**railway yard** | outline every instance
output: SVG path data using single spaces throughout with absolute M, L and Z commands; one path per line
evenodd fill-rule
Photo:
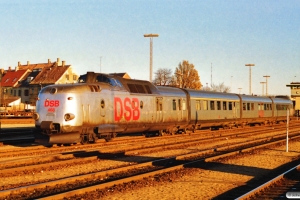
M 243 199 L 273 199 L 284 197 L 287 192 L 299 191 L 299 169 L 295 168 L 300 162 L 300 121 L 292 120 L 289 126 L 289 151 L 286 153 L 286 124 L 278 124 L 271 126 L 260 126 L 218 130 L 203 130 L 190 134 L 181 134 L 170 136 L 144 138 L 144 136 L 130 135 L 115 138 L 112 142 L 107 142 L 103 139 L 94 144 L 62 146 L 57 145 L 51 146 L 40 145 L 43 141 L 33 141 L 30 132 L 33 127 L 25 127 L 17 129 L 7 127 L 1 129 L 0 166 L 1 181 L 0 186 L 0 199 L 234 199 L 238 198 Z M 277 178 L 277 182 L 263 189 L 259 189 L 260 186 L 295 167 L 292 175 L 282 175 L 283 179 Z M 11 134 L 15 134 L 17 138 L 6 137 Z M 20 132 L 27 135 L 25 141 Z

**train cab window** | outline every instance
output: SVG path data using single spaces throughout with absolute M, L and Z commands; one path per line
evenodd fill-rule
M 196 100 L 195 104 L 196 108 L 196 110 L 201 110 L 201 106 L 200 102 L 201 104 L 200 100 Z
M 208 103 L 205 99 L 203 102 L 203 110 L 208 110 Z
M 217 101 L 217 110 L 221 110 L 221 101 Z
M 227 110 L 227 102 L 225 100 L 223 103 L 223 110 Z
M 186 110 L 186 102 L 184 98 L 182 101 L 182 110 Z
M 228 102 L 228 110 L 232 110 L 233 106 L 232 102 Z
M 177 100 L 173 99 L 173 105 L 172 103 L 173 107 L 173 110 L 176 110 L 176 101 Z
M 215 110 L 215 102 L 214 101 L 210 101 L 210 110 Z

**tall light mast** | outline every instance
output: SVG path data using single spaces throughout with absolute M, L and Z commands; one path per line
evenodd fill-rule
M 153 37 L 157 37 L 160 35 L 156 34 L 144 34 L 144 37 L 149 37 L 150 39 L 150 72 L 149 81 L 152 82 L 152 73 L 153 57 Z

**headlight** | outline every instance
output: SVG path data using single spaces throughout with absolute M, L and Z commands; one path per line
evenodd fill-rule
M 69 121 L 75 118 L 75 115 L 71 113 L 66 113 L 64 116 L 65 121 Z
M 32 117 L 36 122 L 39 118 L 39 114 L 37 113 L 33 113 Z

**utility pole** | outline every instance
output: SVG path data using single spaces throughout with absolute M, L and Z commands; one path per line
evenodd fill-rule
M 246 64 L 244 65 L 249 67 L 249 95 L 252 95 L 251 86 L 251 67 L 256 65 L 254 64 Z
M 268 78 L 271 76 L 266 75 L 264 76 L 262 76 L 266 78 L 266 96 L 268 96 Z
M 157 37 L 160 35 L 156 34 L 144 34 L 144 37 L 149 37 L 150 39 L 150 72 L 149 81 L 152 82 L 152 73 L 153 57 L 152 53 L 153 51 L 153 37 Z

